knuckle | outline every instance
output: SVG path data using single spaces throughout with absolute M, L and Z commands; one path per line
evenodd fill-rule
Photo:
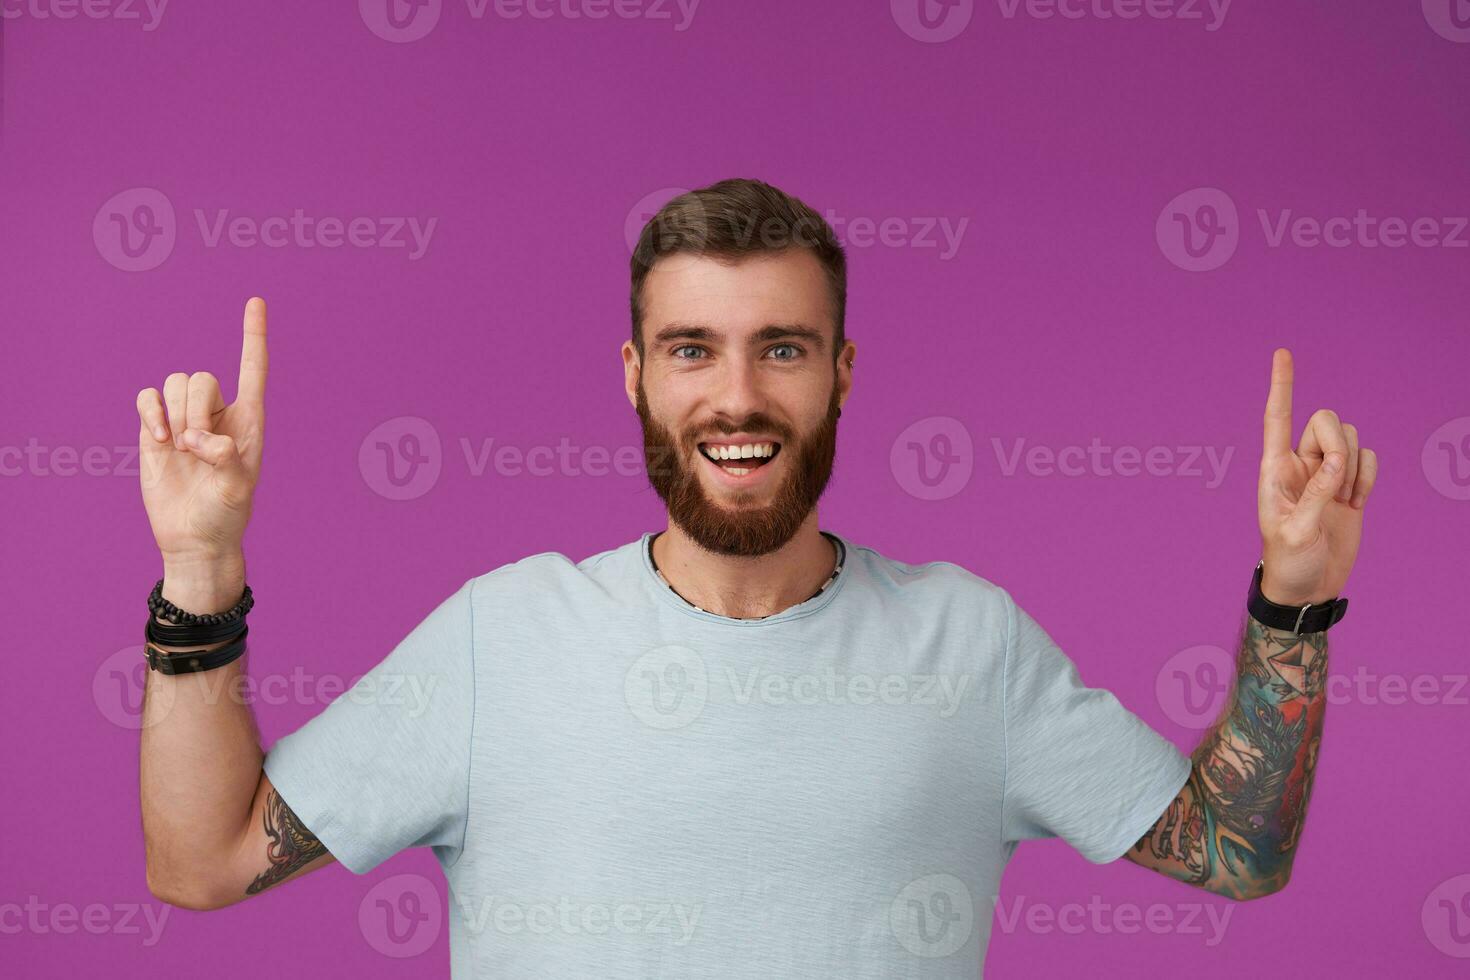
M 217 379 L 210 371 L 198 371 L 189 376 L 189 383 L 191 387 L 195 387 L 212 384 L 217 384 Z

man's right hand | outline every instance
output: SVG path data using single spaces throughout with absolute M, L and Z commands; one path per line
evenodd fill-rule
M 162 395 L 157 388 L 145 388 L 138 394 L 141 487 L 144 505 L 166 569 L 202 569 L 239 564 L 262 457 L 264 421 L 264 395 L 267 372 L 266 309 L 264 300 L 256 296 L 246 303 L 243 324 L 244 331 L 236 400 L 225 406 L 216 377 L 207 371 L 171 373 L 165 380 Z

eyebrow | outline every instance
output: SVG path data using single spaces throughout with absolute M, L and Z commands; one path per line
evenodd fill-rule
M 773 323 L 763 327 L 750 337 L 751 347 L 779 340 L 799 339 L 807 342 L 819 352 L 825 351 L 825 340 L 821 332 L 799 323 Z M 656 331 L 653 343 L 661 345 L 676 341 L 697 341 L 714 342 L 722 339 L 723 334 L 701 323 L 673 322 Z

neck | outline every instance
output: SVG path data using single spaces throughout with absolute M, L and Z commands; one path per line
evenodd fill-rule
M 673 522 L 653 541 L 653 559 L 673 589 L 687 600 L 712 613 L 733 618 L 755 618 L 773 615 L 809 599 L 830 577 L 837 559 L 833 544 L 820 534 L 815 507 L 795 534 L 785 545 L 773 552 L 756 557 L 727 556 L 706 551 Z

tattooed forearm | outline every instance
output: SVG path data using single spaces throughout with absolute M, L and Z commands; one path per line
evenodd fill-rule
M 1224 715 L 1192 754 L 1193 770 L 1184 788 L 1159 820 L 1128 854 L 1132 859 L 1188 883 L 1236 898 L 1258 897 L 1279 890 L 1288 881 L 1313 784 L 1326 704 L 1327 633 L 1296 634 L 1267 627 L 1247 616 L 1233 695 Z
M 254 895 L 284 880 L 296 871 L 327 852 L 326 848 L 304 825 L 281 797 L 273 789 L 268 793 L 263 814 L 264 829 L 271 842 L 267 845 L 267 856 L 270 866 L 246 888 L 246 895 Z

